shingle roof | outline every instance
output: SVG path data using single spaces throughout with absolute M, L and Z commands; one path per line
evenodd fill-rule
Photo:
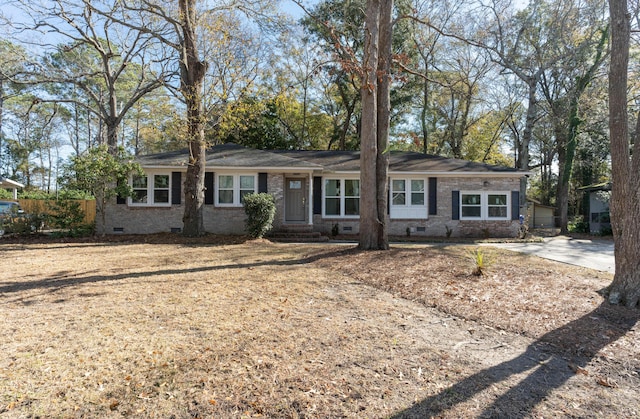
M 206 154 L 206 164 L 210 167 L 244 167 L 279 168 L 322 169 L 322 167 L 312 163 L 267 151 L 248 148 L 235 144 L 230 143 L 215 146 L 208 148 Z M 137 159 L 140 165 L 158 167 L 166 166 L 171 167 L 186 166 L 188 159 L 188 149 L 142 156 Z
M 314 150 L 260 150 L 248 148 L 234 144 L 215 145 L 207 150 L 206 163 L 208 167 L 235 167 L 272 168 L 294 168 L 316 170 L 322 170 L 330 172 L 357 172 L 360 168 L 360 153 L 356 151 Z M 396 172 L 465 173 L 512 173 L 516 175 L 523 175 L 527 173 L 511 168 L 413 152 L 391 151 L 390 156 L 389 172 Z M 138 162 L 144 167 L 170 167 L 185 166 L 187 162 L 188 150 L 183 150 L 156 154 L 139 157 Z
M 469 161 L 413 152 L 391 151 L 389 159 L 389 171 L 394 172 L 432 172 L 437 173 L 454 172 L 470 172 L 474 173 L 485 172 L 510 172 L 517 173 L 517 169 Z M 300 150 L 298 151 L 273 151 L 276 153 L 294 158 L 298 158 L 318 164 L 328 171 L 360 171 L 360 153 L 356 151 L 318 151 Z

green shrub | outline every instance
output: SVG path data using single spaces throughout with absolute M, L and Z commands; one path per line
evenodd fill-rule
M 2 188 L 0 188 L 0 200 L 11 200 L 13 199 L 13 195 L 12 192 Z
M 33 213 L 28 215 L 30 221 L 32 232 L 41 232 L 49 220 L 49 215 L 45 213 Z
M 567 227 L 570 233 L 590 233 L 590 227 L 589 222 L 584 220 L 583 216 L 577 216 L 570 222 L 569 222 Z
M 262 238 L 266 233 L 272 229 L 272 225 L 275 215 L 276 210 L 274 196 L 265 193 L 249 194 L 244 196 L 243 201 L 244 209 L 247 216 L 246 221 L 246 230 L 248 235 L 254 238 Z
M 602 236 L 612 236 L 613 234 L 612 227 L 610 226 L 602 226 L 600 232 L 598 233 Z
M 75 200 L 93 200 L 94 196 L 89 192 L 73 189 L 64 189 L 59 191 L 58 195 L 58 199 Z
M 25 189 L 20 192 L 18 196 L 22 199 L 45 200 L 54 198 L 54 195 L 44 191 L 37 189 Z
M 72 200 L 93 200 L 94 196 L 90 192 L 74 189 L 62 189 L 56 192 L 47 192 L 37 189 L 19 191 L 18 197 L 22 199 L 49 200 L 65 199 Z
M 67 235 L 73 237 L 79 237 L 93 234 L 94 227 L 84 222 L 85 215 L 79 202 L 71 200 L 50 200 L 47 204 L 51 211 L 51 215 L 47 219 L 51 227 L 62 230 L 58 235 Z
M 2 227 L 0 227 L 6 234 L 14 234 L 21 235 L 30 234 L 32 230 L 30 222 L 27 217 L 15 217 L 11 218 L 5 218 L 2 223 Z

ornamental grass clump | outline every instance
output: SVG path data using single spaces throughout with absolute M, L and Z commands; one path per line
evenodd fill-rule
M 473 264 L 472 275 L 477 276 L 484 276 L 490 263 L 488 256 L 479 248 L 474 249 L 476 250 L 470 252 L 470 258 Z
M 247 217 L 245 222 L 247 234 L 253 238 L 262 238 L 265 234 L 271 230 L 276 210 L 274 197 L 266 193 L 248 194 L 243 197 L 243 202 L 245 213 Z

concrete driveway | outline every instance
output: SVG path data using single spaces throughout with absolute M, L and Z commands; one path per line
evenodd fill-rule
M 565 263 L 581 266 L 601 271 L 615 273 L 614 252 L 614 245 L 612 240 L 588 239 L 576 239 L 564 236 L 545 238 L 543 242 L 533 243 L 491 243 L 487 245 L 515 251 Z

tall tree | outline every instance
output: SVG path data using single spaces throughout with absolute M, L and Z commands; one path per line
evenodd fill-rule
M 357 148 L 358 129 L 361 125 L 359 111 L 361 97 L 359 93 L 359 88 L 361 81 L 361 74 L 358 68 L 358 64 L 362 59 L 364 42 L 361 34 L 364 18 L 363 10 L 364 0 L 351 1 L 337 0 L 325 0 L 317 4 L 311 11 L 309 16 L 301 21 L 312 40 L 329 54 L 332 59 L 321 65 L 321 69 L 327 74 L 330 80 L 327 90 L 330 94 L 324 97 L 330 102 L 324 106 L 333 108 L 331 113 L 334 119 L 333 130 L 330 141 L 329 148 L 337 148 L 341 150 Z M 297 3 L 301 5 L 301 1 L 293 0 Z
M 413 5 L 415 18 L 411 19 L 412 29 L 410 33 L 412 42 L 411 48 L 415 53 L 415 62 L 410 69 L 403 65 L 405 71 L 416 76 L 420 92 L 415 101 L 419 114 L 417 120 L 419 124 L 418 136 L 421 143 L 421 149 L 423 153 L 439 154 L 443 152 L 443 142 L 435 135 L 438 123 L 436 115 L 435 103 L 438 101 L 439 91 L 446 83 L 439 77 L 442 73 L 442 65 L 456 60 L 450 57 L 447 38 L 445 34 L 449 27 L 459 25 L 455 20 L 463 4 L 460 0 L 443 2 L 436 0 L 416 0 Z
M 556 55 L 559 59 L 543 73 L 540 86 L 548 105 L 558 153 L 559 176 L 557 194 L 557 205 L 560 227 L 563 233 L 568 233 L 568 223 L 569 189 L 579 131 L 584 120 L 580 111 L 581 102 L 584 94 L 605 59 L 609 35 L 608 29 L 600 16 L 588 9 L 576 10 L 568 4 L 570 10 L 561 14 L 569 18 L 573 22 L 589 21 L 588 29 L 576 29 L 572 33 L 567 25 L 562 31 L 558 31 L 558 36 L 567 37 L 566 41 L 555 44 L 554 48 L 560 51 Z M 574 25 L 580 28 L 584 25 Z
M 23 87 L 12 82 L 16 74 L 22 72 L 26 61 L 24 49 L 18 45 L 5 40 L 0 40 L 0 176 L 6 176 L 9 172 L 9 166 L 6 151 L 7 144 L 5 134 L 5 126 L 4 122 L 6 118 L 6 104 L 8 100 L 20 94 Z
M 116 17 L 110 10 L 93 9 L 122 25 L 152 37 L 173 51 L 179 67 L 179 85 L 177 89 L 186 109 L 186 140 L 189 151 L 184 189 L 185 207 L 183 218 L 183 234 L 187 236 L 199 236 L 204 234 L 204 183 L 207 142 L 205 136 L 206 117 L 203 101 L 203 92 L 208 65 L 207 57 L 202 53 L 205 48 L 199 37 L 203 24 L 210 21 L 212 16 L 235 10 L 241 10 L 247 14 L 261 14 L 269 4 L 263 0 L 222 0 L 203 4 L 197 0 L 179 0 L 177 6 L 173 3 L 163 3 L 153 0 L 119 0 L 117 5 L 127 12 Z M 93 1 L 83 0 L 86 5 L 93 5 Z
M 48 42 L 40 46 L 45 52 L 42 62 L 35 64 L 22 82 L 48 85 L 53 96 L 44 93 L 38 101 L 63 103 L 85 110 L 100 121 L 106 142 L 113 151 L 118 143 L 119 127 L 129 109 L 146 94 L 162 86 L 174 71 L 166 66 L 167 61 L 159 48 L 153 44 L 154 39 L 146 32 L 137 31 L 122 25 L 117 20 L 126 20 L 126 13 L 115 0 L 89 1 L 54 0 L 46 3 L 19 0 L 16 4 L 32 23 L 18 22 L 14 25 L 18 30 L 33 34 L 45 32 L 50 39 L 56 40 L 58 44 L 52 47 Z M 95 13 L 99 4 L 109 10 L 109 14 Z
M 330 58 L 325 51 L 302 32 L 302 28 L 294 27 L 286 30 L 281 36 L 281 50 L 272 75 L 274 85 L 273 90 L 279 92 L 276 100 L 278 111 L 279 120 L 293 143 L 291 148 L 302 149 L 326 149 L 332 134 L 329 129 L 333 128 L 333 133 L 337 132 L 339 118 L 335 119 L 333 124 L 327 118 L 335 108 L 332 104 L 332 100 L 323 101 L 319 99 L 325 95 L 331 96 L 330 91 L 333 86 L 328 80 L 327 74 L 321 69 L 330 63 Z M 322 123 L 328 123 L 325 129 L 318 130 Z M 326 105 L 323 112 L 322 105 Z
M 559 27 L 568 21 L 562 16 L 557 20 L 546 18 L 548 9 L 546 0 L 531 0 L 525 9 L 515 12 L 512 0 L 497 0 L 489 3 L 488 14 L 493 16 L 493 21 L 489 26 L 486 37 L 480 44 L 491 53 L 495 62 L 518 79 L 526 91 L 523 102 L 526 103 L 525 121 L 523 129 L 513 138 L 516 157 L 515 162 L 518 169 L 527 171 L 531 168 L 530 145 L 533 140 L 535 126 L 539 119 L 539 84 L 543 74 L 559 57 L 554 54 L 557 50 L 553 47 L 558 40 Z M 526 206 L 527 177 L 522 177 L 520 187 L 520 207 Z
M 29 188 L 39 188 L 49 191 L 52 187 L 56 177 L 55 172 L 58 162 L 60 140 L 60 125 L 64 116 L 56 104 L 35 104 L 31 95 L 21 95 L 8 100 L 5 105 L 8 112 L 6 138 L 7 167 L 13 177 L 21 180 Z
M 366 39 L 361 36 L 362 28 L 365 24 L 365 0 L 326 0 L 321 2 L 310 12 L 311 16 L 303 20 L 306 29 L 314 40 L 333 58 L 331 62 L 320 66 L 331 78 L 331 86 L 329 98 L 334 101 L 330 105 L 334 110 L 334 115 L 339 116 L 334 127 L 334 134 L 331 139 L 330 147 L 342 149 L 350 148 L 357 149 L 362 127 L 361 114 L 361 93 L 362 77 L 361 64 L 363 60 Z M 400 124 L 413 98 L 413 91 L 399 88 L 403 80 L 398 78 L 390 95 L 391 106 L 390 120 L 394 127 Z M 389 47 L 395 56 L 406 55 L 409 29 L 406 21 L 394 21 L 395 30 Z M 396 10 L 410 9 L 408 0 L 395 1 Z M 300 4 L 299 0 L 293 1 Z
M 361 92 L 362 100 L 362 116 L 360 164 L 360 221 L 359 248 L 365 250 L 384 250 L 389 249 L 387 221 L 387 189 L 388 157 L 387 152 L 390 121 L 390 97 L 393 20 L 392 22 L 393 0 L 368 0 L 365 17 L 364 40 L 365 44 L 363 64 Z
M 196 0 L 179 0 L 178 21 L 178 27 L 181 32 L 179 37 L 180 41 L 176 47 L 180 53 L 180 91 L 185 101 L 187 110 L 187 135 L 189 151 L 189 159 L 185 183 L 185 210 L 183 218 L 183 234 L 187 236 L 198 236 L 204 234 L 204 225 L 203 210 L 205 189 L 204 184 L 206 155 L 206 145 L 204 127 L 202 92 L 207 66 L 207 62 L 200 59 L 197 41 L 197 29 Z
M 609 291 L 609 301 L 614 304 L 622 303 L 629 307 L 636 307 L 640 300 L 640 247 L 637 242 L 640 235 L 640 160 L 640 138 L 636 132 L 632 149 L 631 150 L 628 120 L 627 98 L 630 33 L 630 16 L 626 0 L 609 0 L 611 28 L 611 62 L 609 76 L 609 107 L 610 117 L 609 121 L 611 148 L 612 175 L 611 218 L 614 238 L 615 258 L 615 275 Z M 640 114 L 637 122 L 640 124 Z

